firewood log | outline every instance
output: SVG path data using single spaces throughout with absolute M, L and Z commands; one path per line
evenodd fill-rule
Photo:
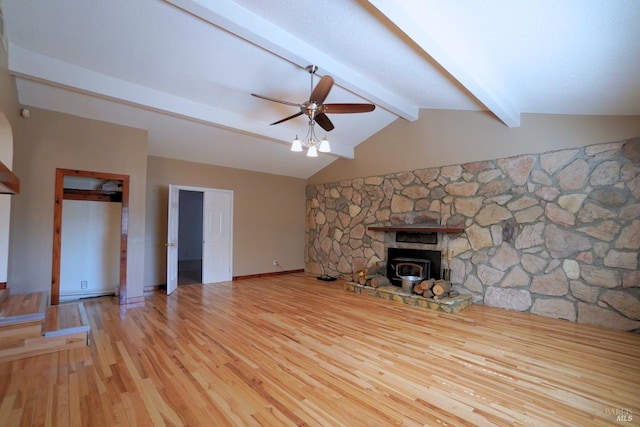
M 375 278 L 380 277 L 380 275 L 376 274 L 369 274 L 365 275 L 359 275 L 357 282 L 361 285 L 371 286 L 371 281 Z
M 425 290 L 421 287 L 421 284 L 415 284 L 413 288 L 413 292 L 416 294 L 422 295 Z
M 423 290 L 430 290 L 432 287 L 435 281 L 434 279 L 426 279 L 428 280 L 423 280 L 419 285 L 421 286 Z
M 365 277 L 369 274 L 367 268 L 362 269 L 357 271 L 354 271 L 353 276 L 353 281 L 359 283 L 360 283 L 360 278 Z
M 387 286 L 391 285 L 391 284 L 390 280 L 386 277 L 381 275 L 374 276 L 376 277 L 371 278 L 370 285 L 375 288 L 383 286 Z
M 451 289 L 451 282 L 450 282 L 443 280 L 436 280 L 432 288 L 432 290 L 435 296 L 442 296 L 448 293 Z

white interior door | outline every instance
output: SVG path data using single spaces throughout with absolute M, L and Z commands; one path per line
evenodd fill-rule
M 203 262 L 202 279 L 203 283 L 212 283 L 232 280 L 232 244 L 233 192 L 222 190 L 208 190 L 204 192 L 203 213 Z
M 167 251 L 167 293 L 168 295 L 177 289 L 178 277 L 178 232 L 179 210 L 179 186 L 169 184 L 168 209 L 168 222 L 167 241 L 166 245 Z
M 179 220 L 179 190 L 203 191 L 203 232 L 202 283 L 212 283 L 232 280 L 233 203 L 233 191 L 175 185 L 169 185 L 167 247 L 167 294 L 170 294 L 177 289 L 178 281 L 178 242 Z

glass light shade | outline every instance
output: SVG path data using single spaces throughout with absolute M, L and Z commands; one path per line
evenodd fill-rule
M 309 148 L 306 155 L 309 157 L 318 157 L 318 151 L 315 145 L 313 145 L 309 147 Z
M 294 152 L 302 152 L 303 150 L 301 141 L 299 140 L 297 136 L 295 136 L 297 137 L 293 140 L 292 145 L 290 150 Z
M 323 153 L 327 153 L 331 152 L 331 150 L 329 142 L 325 136 L 320 142 L 318 149 L 318 151 Z

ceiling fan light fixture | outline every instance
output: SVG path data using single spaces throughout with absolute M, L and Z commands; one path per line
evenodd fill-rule
M 301 140 L 299 139 L 297 135 L 296 136 L 292 143 L 291 148 L 290 150 L 294 152 L 301 152 L 303 151 L 302 144 Z
M 311 145 L 308 150 L 306 155 L 309 157 L 318 157 L 318 151 L 315 145 Z
M 331 151 L 331 149 L 329 141 L 328 141 L 325 136 L 320 142 L 318 147 L 318 151 L 324 153 L 330 153 Z
M 316 122 L 314 120 L 310 120 L 308 126 L 306 137 L 300 139 L 297 134 L 291 145 L 291 151 L 300 152 L 307 148 L 307 157 L 318 157 L 318 152 L 326 153 L 330 153 L 331 151 L 330 145 L 326 137 L 319 139 L 315 134 L 315 126 Z
M 313 81 L 313 76 L 319 68 L 315 65 L 310 65 L 305 68 L 310 75 L 310 95 L 309 100 L 301 104 L 280 100 L 266 96 L 251 94 L 253 96 L 267 100 L 287 105 L 300 107 L 300 111 L 285 118 L 270 124 L 275 125 L 292 119 L 305 114 L 309 118 L 307 134 L 304 138 L 300 139 L 296 136 L 292 143 L 290 150 L 296 152 L 300 152 L 307 148 L 307 156 L 312 157 L 318 157 L 318 152 L 327 153 L 331 153 L 331 148 L 329 142 L 325 137 L 320 140 L 316 137 L 314 129 L 316 122 L 323 129 L 328 132 L 334 129 L 334 125 L 326 114 L 329 113 L 360 113 L 373 111 L 376 105 L 370 104 L 323 104 L 330 91 L 334 83 L 333 78 L 326 75 L 321 78 L 318 84 L 314 88 Z

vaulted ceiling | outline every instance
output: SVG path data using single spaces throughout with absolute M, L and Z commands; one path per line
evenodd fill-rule
M 354 158 L 354 147 L 395 120 L 417 120 L 419 109 L 486 110 L 507 127 L 519 127 L 522 113 L 598 115 L 640 115 L 640 0 L 474 0 L 324 0 L 320 1 L 290 0 L 4 0 L 2 5 L 9 47 L 9 69 L 16 77 L 20 103 L 148 130 L 150 155 L 200 162 L 303 178 L 307 178 L 339 157 Z M 307 132 L 305 115 L 270 127 L 273 122 L 299 111 L 294 107 L 251 97 L 251 92 L 297 103 L 309 100 L 310 76 L 304 68 L 312 63 L 318 65 L 317 77 L 330 74 L 336 82 L 326 102 L 374 103 L 378 107 L 371 113 L 329 115 L 336 128 L 327 134 L 334 152 L 314 159 L 288 151 L 293 137 Z

